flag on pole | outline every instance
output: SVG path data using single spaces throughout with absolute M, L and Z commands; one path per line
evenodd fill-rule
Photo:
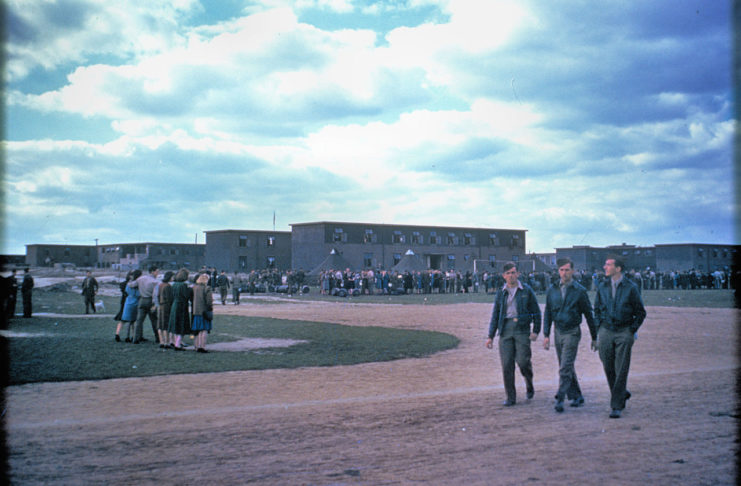
M 276 214 L 275 211 L 274 209 L 273 216 L 273 230 L 275 231 Z

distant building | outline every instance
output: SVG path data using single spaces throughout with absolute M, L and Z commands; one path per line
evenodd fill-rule
M 292 268 L 310 271 L 321 263 L 334 248 L 351 264 L 351 269 L 392 269 L 409 249 L 421 258 L 428 268 L 444 270 L 473 270 L 475 260 L 478 264 L 478 271 L 483 266 L 499 271 L 502 262 L 510 260 L 521 261 L 526 255 L 526 230 L 515 230 L 509 229 L 403 225 L 339 222 L 311 222 L 292 224 Z
M 694 269 L 705 272 L 731 268 L 738 249 L 737 245 L 693 244 L 659 244 L 655 245 L 657 262 L 656 267 L 657 271 L 684 271 Z
M 604 247 L 576 246 L 569 248 L 556 248 L 556 254 L 557 258 L 569 257 L 573 262 L 576 270 L 596 271 L 600 272 L 608 255 L 621 256 L 626 262 L 626 270 L 644 270 L 649 269 L 662 272 L 675 271 L 699 270 L 704 272 L 730 268 L 733 263 L 738 246 L 732 245 L 698 244 L 694 243 L 680 244 L 659 244 L 649 247 L 641 247 L 624 244 Z
M 533 253 L 529 256 L 538 260 L 544 264 L 550 269 L 556 269 L 557 265 L 556 260 L 557 260 L 556 253 L 554 252 L 552 253 Z
M 172 269 L 187 268 L 191 270 L 199 270 L 205 263 L 205 244 L 171 243 L 162 243 L 142 242 L 137 243 L 98 245 L 99 260 L 99 266 L 103 268 L 111 268 L 123 270 L 138 269 L 145 269 L 153 265 L 161 269 Z
M 25 263 L 30 266 L 43 266 L 52 267 L 56 264 L 71 264 L 80 267 L 96 267 L 97 259 L 95 245 L 69 245 L 47 244 L 31 244 L 26 246 L 26 250 Z
M 92 267 L 126 270 L 140 268 L 144 269 L 152 265 L 156 265 L 163 269 L 175 269 L 184 267 L 196 270 L 204 264 L 205 244 L 157 243 L 144 242 L 139 243 L 108 244 L 104 245 L 64 245 L 38 244 L 26 245 L 26 264 L 32 266 L 53 266 L 57 264 L 71 264 L 77 267 Z
M 206 256 L 205 261 L 207 266 L 230 272 L 248 272 L 252 270 L 272 269 L 287 270 L 291 268 L 292 233 L 284 231 L 238 230 L 220 230 L 216 231 L 206 231 Z

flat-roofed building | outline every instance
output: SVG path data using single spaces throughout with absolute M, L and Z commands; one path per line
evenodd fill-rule
M 45 266 L 50 267 L 56 264 L 70 264 L 80 267 L 95 267 L 97 263 L 96 245 L 70 245 L 48 244 L 28 244 L 26 247 L 25 264 L 31 266 Z
M 686 271 L 694 269 L 703 272 L 712 272 L 716 270 L 730 269 L 734 262 L 738 247 L 737 245 L 704 244 L 691 243 L 689 244 L 659 244 L 655 245 L 657 261 L 657 270 L 666 272 L 673 271 Z
M 626 265 L 626 270 L 644 270 L 648 269 L 661 272 L 697 270 L 703 272 L 709 272 L 731 268 L 738 248 L 736 245 L 684 243 L 678 244 L 659 244 L 647 247 L 624 244 L 604 247 L 576 246 L 569 248 L 556 248 L 556 254 L 558 258 L 567 257 L 572 259 L 577 270 L 595 271 L 600 272 L 608 256 L 615 255 L 622 257 Z
M 210 267 L 229 272 L 248 272 L 252 270 L 274 269 L 281 270 L 287 270 L 291 268 L 292 233 L 285 231 L 246 230 L 217 230 L 215 231 L 206 231 L 206 253 L 205 264 Z
M 352 270 L 369 269 L 390 269 L 399 262 L 410 248 L 430 269 L 449 270 L 473 270 L 475 261 L 479 264 L 477 270 L 483 270 L 482 266 L 499 271 L 502 263 L 509 260 L 520 261 L 526 257 L 526 230 L 515 229 L 406 225 L 322 221 L 292 224 L 292 268 L 310 271 L 320 264 L 334 248 L 352 266 Z

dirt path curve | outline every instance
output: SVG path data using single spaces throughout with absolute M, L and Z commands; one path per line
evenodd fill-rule
M 621 420 L 608 420 L 609 397 L 598 357 L 589 350 L 586 329 L 577 360 L 577 370 L 588 404 L 556 415 L 551 406 L 558 379 L 555 352 L 541 349 L 542 338 L 533 346 L 536 398 L 504 410 L 498 354 L 483 347 L 490 306 L 483 303 L 439 306 L 380 305 L 317 302 L 216 307 L 216 315 L 233 314 L 445 331 L 460 337 L 460 347 L 427 358 L 339 367 L 237 372 L 17 386 L 8 389 L 6 422 L 13 484 L 388 484 L 566 484 L 575 482 L 617 484 L 651 481 L 656 484 L 734 484 L 734 443 L 737 426 L 734 389 L 737 367 L 735 356 L 736 311 L 727 309 L 652 308 L 634 349 L 630 386 L 633 396 Z M 518 377 L 518 393 L 525 393 Z

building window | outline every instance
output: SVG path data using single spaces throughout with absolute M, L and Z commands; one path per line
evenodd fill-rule
M 342 228 L 336 228 L 334 229 L 333 238 L 333 242 L 337 243 L 340 242 L 346 242 L 347 240 L 347 236 L 344 232 Z
M 451 246 L 453 245 L 457 245 L 458 243 L 458 239 L 455 234 L 456 233 L 450 232 L 449 232 L 447 236 L 447 245 Z M 455 267 L 450 267 L 453 268 Z
M 702 248 L 698 248 L 698 256 L 703 257 L 704 255 L 704 249 Z
M 363 243 L 375 243 L 377 240 L 377 236 L 372 229 L 365 229 L 364 235 L 363 238 Z
M 716 258 L 718 257 L 719 253 L 718 254 L 718 250 L 719 249 L 715 248 L 711 251 L 713 252 L 713 257 Z
M 65 248 L 64 251 L 64 256 L 66 257 L 70 256 L 71 252 L 71 249 L 69 248 Z
M 471 233 L 465 233 L 464 236 L 464 245 L 469 246 L 476 244 L 474 238 Z
M 494 233 L 490 233 L 488 237 L 489 245 L 490 246 L 497 246 L 499 245 L 497 235 Z
M 267 256 L 266 259 L 266 264 L 267 268 L 275 268 L 276 262 L 276 258 L 273 256 Z
M 276 240 L 275 236 L 267 236 L 266 242 L 266 246 L 269 247 L 274 247 L 276 242 Z
M 239 238 L 239 247 L 247 247 L 248 245 L 248 239 L 246 235 L 240 235 Z
M 401 231 L 395 230 L 392 236 L 392 243 L 397 244 L 403 244 L 405 241 L 405 237 L 404 235 Z
M 416 231 L 412 232 L 411 241 L 414 244 L 423 244 L 423 237 L 420 232 Z
M 435 245 L 440 244 L 440 238 L 436 233 L 435 231 L 431 231 L 430 234 L 430 243 L 431 245 Z
M 393 266 L 397 265 L 400 261 L 402 257 L 400 253 L 394 253 L 393 256 Z
M 464 262 L 469 262 L 470 260 L 471 255 L 469 254 L 465 254 L 464 257 Z
M 496 266 L 496 255 L 490 254 L 488 258 L 489 263 L 490 267 L 495 268 Z
M 364 253 L 363 262 L 364 268 L 371 268 L 373 265 L 373 253 Z
M 245 256 L 239 256 L 238 263 L 239 268 L 242 270 L 246 270 L 247 268 L 247 257 Z
M 511 247 L 515 248 L 516 247 L 520 247 L 520 240 L 519 235 L 515 235 L 517 234 L 511 236 Z
M 447 257 L 447 268 L 450 269 L 455 269 L 455 255 L 451 254 L 448 254 Z
M 512 262 L 516 262 L 515 263 L 519 261 L 519 255 L 513 255 L 512 258 Z

